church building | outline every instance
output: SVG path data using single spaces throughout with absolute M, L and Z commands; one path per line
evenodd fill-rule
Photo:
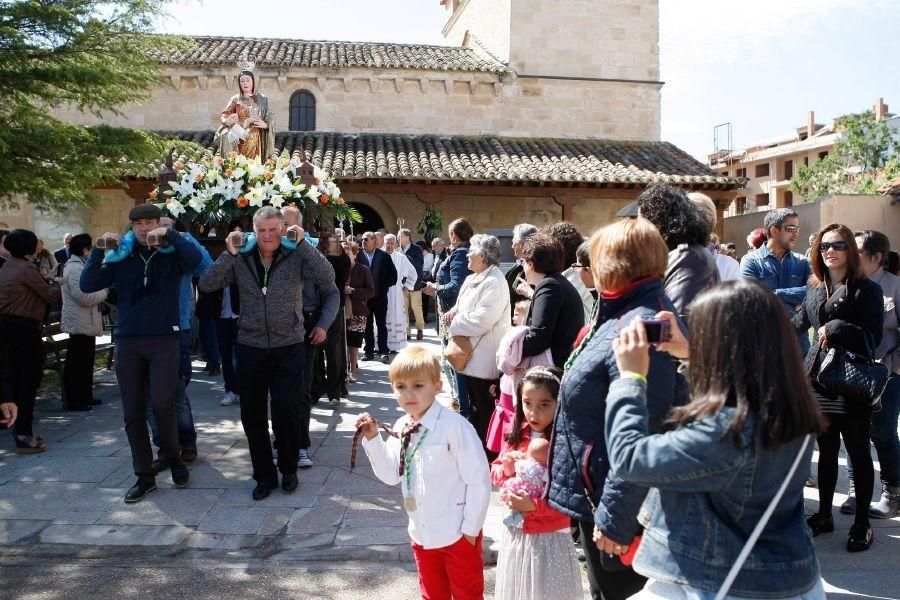
M 661 96 L 658 0 L 435 0 L 447 7 L 448 20 L 443 30 L 447 46 L 197 36 L 191 49 L 155 56 L 167 81 L 145 103 L 123 107 L 121 115 L 105 115 L 104 122 L 166 133 L 211 147 L 220 112 L 237 88 L 237 64 L 244 54 L 255 63 L 257 89 L 266 95 L 275 114 L 275 150 L 301 154 L 334 176 L 346 200 L 358 208 L 366 221 L 356 231 L 384 226 L 396 231 L 398 218 L 414 229 L 427 209 L 441 213 L 445 225 L 457 217 L 466 217 L 479 232 L 507 229 L 523 221 L 541 225 L 566 219 L 587 233 L 615 218 L 615 213 L 651 183 L 663 182 L 706 193 L 722 208 L 731 204 L 742 180 L 717 173 L 673 145 L 660 140 Z M 105 201 L 82 216 L 66 230 L 81 228 L 95 234 L 122 228 L 130 205 L 143 200 L 156 181 L 131 179 L 128 189 L 99 190 Z M 97 122 L 95 117 L 72 110 L 58 116 L 79 123 Z

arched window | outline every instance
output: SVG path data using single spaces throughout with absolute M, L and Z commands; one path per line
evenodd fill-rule
M 291 96 L 289 110 L 289 130 L 294 131 L 315 131 L 315 121 L 316 103 L 315 98 L 311 93 L 304 91 L 298 91 Z

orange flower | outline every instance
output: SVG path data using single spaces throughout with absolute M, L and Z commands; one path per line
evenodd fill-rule
M 177 161 L 174 166 L 176 171 L 179 171 L 183 169 L 185 165 L 181 161 Z
M 231 177 L 233 173 L 232 169 L 226 169 L 224 173 L 226 177 Z
M 323 204 L 327 204 L 328 200 L 328 196 L 326 194 L 322 194 L 320 197 L 320 202 Z
M 264 174 L 264 177 L 267 181 L 272 179 L 273 175 L 272 172 L 268 171 L 267 170 Z
M 224 159 L 220 156 L 216 156 L 214 160 L 215 160 L 216 165 L 217 165 L 221 166 L 224 162 Z
M 242 196 L 240 196 L 237 200 L 237 206 L 240 208 L 245 208 L 249 205 L 249 201 L 246 197 Z
M 345 201 L 343 198 L 339 198 L 337 201 L 337 204 L 342 205 L 346 204 L 345 203 Z
M 236 159 L 238 156 L 238 152 L 236 151 L 231 151 L 230 154 L 231 159 Z
M 195 181 L 201 181 L 203 178 L 203 174 L 201 173 L 197 173 L 195 176 Z
M 290 205 L 290 207 L 297 208 L 297 204 L 296 202 L 292 202 Z
M 149 195 L 150 199 L 156 199 L 158 196 L 158 191 L 155 189 L 151 191 Z
M 315 183 L 317 186 L 322 184 L 322 180 L 319 178 L 318 177 L 315 181 Z

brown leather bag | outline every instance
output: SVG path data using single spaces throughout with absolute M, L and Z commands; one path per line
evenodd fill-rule
M 451 337 L 444 351 L 444 356 L 453 368 L 457 371 L 462 371 L 469 361 L 474 351 L 481 339 L 473 346 L 470 342 L 468 337 L 459 335 Z

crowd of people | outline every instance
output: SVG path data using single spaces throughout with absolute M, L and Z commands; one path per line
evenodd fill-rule
M 900 515 L 900 282 L 897 257 L 884 233 L 831 224 L 812 235 L 808 257 L 794 251 L 802 226 L 793 209 L 769 210 L 738 263 L 735 244 L 718 242 L 715 204 L 704 195 L 656 184 L 620 212 L 621 219 L 586 236 L 571 223 L 517 224 L 512 234 L 513 267 L 501 263 L 502 241 L 459 218 L 450 223 L 446 237 L 415 243 L 410 230 L 320 234 L 316 247 L 306 239 L 299 210 L 263 207 L 254 214 L 252 233 L 233 226 L 217 259 L 151 204 L 133 208 L 129 235 L 104 234 L 119 246 L 101 251 L 85 233 L 72 237 L 53 266 L 30 231 L 16 230 L 5 236 L 0 265 L 0 420 L 11 427 L 20 452 L 41 452 L 46 443 L 32 431 L 34 398 L 41 375 L 41 327 L 49 307 L 61 299 L 63 328 L 71 337 L 64 381 L 69 409 L 90 409 L 94 339 L 101 331 L 100 307 L 113 303 L 117 316 L 115 363 L 136 479 L 124 501 L 138 502 L 155 489 L 156 476 L 168 468 L 176 488 L 187 485 L 197 440 L 188 395 L 193 321 L 199 321 L 208 370 L 224 374 L 224 405 L 237 404 L 251 453 L 254 500 L 298 488 L 298 468 L 310 467 L 310 409 L 323 395 L 337 408 L 369 361 L 384 362 L 403 417 L 390 427 L 364 412 L 356 422 L 376 477 L 401 488 L 423 598 L 482 598 L 482 531 L 493 484 L 507 508 L 497 567 L 496 598 L 583 597 L 576 545 L 580 544 L 593 598 L 824 598 L 812 537 L 835 531 L 832 514 L 841 439 L 850 458 L 852 484 L 840 511 L 855 515 L 846 544 L 848 552 L 868 551 L 874 540 L 870 519 Z M 422 340 L 432 301 L 441 353 L 410 342 Z M 806 519 L 802 491 L 808 483 L 818 486 L 819 510 Z M 876 494 L 870 440 L 881 464 L 881 494 Z M 836 368 L 853 369 L 853 388 L 829 375 Z M 435 401 L 446 378 L 451 404 Z M 816 476 L 810 470 L 815 445 L 819 451 Z
M 483 579 L 473 584 L 472 547 L 478 549 L 491 481 L 508 509 L 497 560 L 496 598 L 582 598 L 575 544 L 583 547 L 591 596 L 603 598 L 825 598 L 812 537 L 835 530 L 831 514 L 841 438 L 852 462 L 850 496 L 840 509 L 855 515 L 845 546 L 850 553 L 868 550 L 874 541 L 870 519 L 900 515 L 898 419 L 900 412 L 897 256 L 884 233 L 829 225 L 811 236 L 809 257 L 793 252 L 801 231 L 798 214 L 789 208 L 767 212 L 761 229 L 748 236 L 749 251 L 738 262 L 734 245 L 717 241 L 715 204 L 706 196 L 654 185 L 618 214 L 623 218 L 585 238 L 571 223 L 515 226 L 511 242 L 517 263 L 504 274 L 499 267 L 500 241 L 457 219 L 450 226 L 451 253 L 424 290 L 438 297 L 443 354 L 440 358 L 415 347 L 404 350 L 391 364 L 390 377 L 403 416 L 382 439 L 376 419 L 366 412 L 356 421 L 377 477 L 401 488 L 424 598 L 475 598 L 483 595 Z M 824 376 L 830 362 L 850 361 L 872 393 L 860 394 Z M 819 511 L 805 518 L 803 488 L 819 480 Z M 882 492 L 875 502 L 870 439 L 881 462 Z M 433 401 L 446 374 L 455 402 L 449 409 Z M 814 446 L 818 445 L 818 477 L 810 477 Z

